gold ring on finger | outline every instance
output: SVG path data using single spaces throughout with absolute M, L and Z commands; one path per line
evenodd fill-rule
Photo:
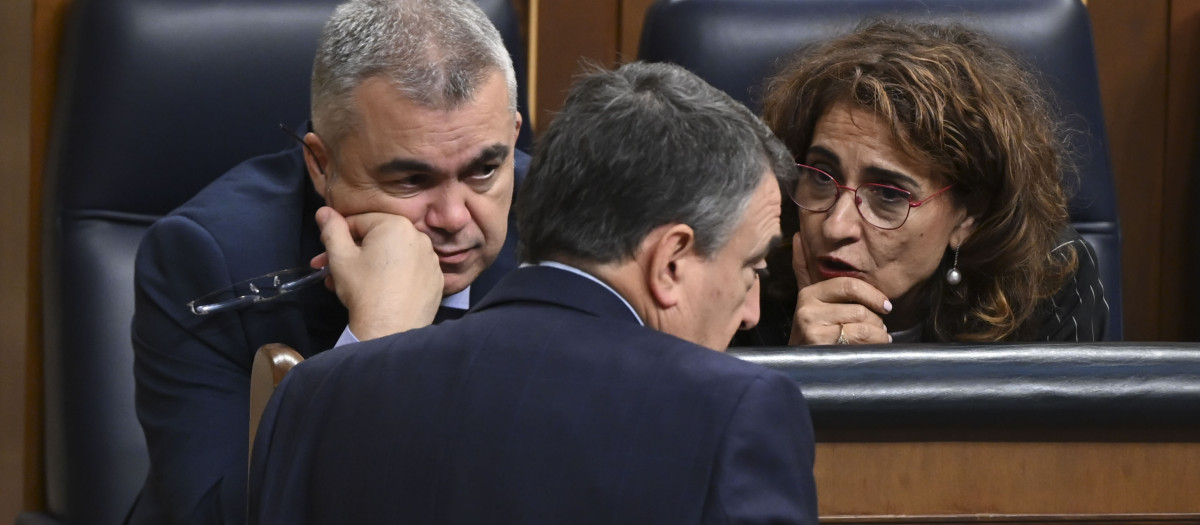
M 849 343 L 845 335 L 845 325 L 840 325 L 840 330 L 839 335 L 835 344 L 844 345 Z

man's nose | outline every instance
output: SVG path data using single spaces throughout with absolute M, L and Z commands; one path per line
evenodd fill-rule
M 471 222 L 471 215 L 467 205 L 466 196 L 466 188 L 457 183 L 451 183 L 448 187 L 440 188 L 429 202 L 426 211 L 425 222 L 428 227 L 450 233 L 455 233 L 466 227 Z
M 742 320 L 739 328 L 743 330 L 752 328 L 757 325 L 760 319 L 760 304 L 759 300 L 761 281 L 757 278 L 748 292 L 742 308 Z

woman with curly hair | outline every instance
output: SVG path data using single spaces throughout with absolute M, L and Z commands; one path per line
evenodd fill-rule
M 785 189 L 784 234 L 793 238 L 771 261 L 773 279 L 764 285 L 763 319 L 753 333 L 740 335 L 737 344 L 782 345 L 932 341 L 993 341 L 1100 340 L 1108 314 L 1093 249 L 1069 226 L 1062 174 L 1071 172 L 1066 147 L 1047 103 L 1027 69 L 1011 55 L 975 31 L 958 26 L 879 21 L 865 25 L 854 33 L 816 46 L 803 53 L 767 85 L 763 118 L 794 154 L 802 172 L 794 186 Z

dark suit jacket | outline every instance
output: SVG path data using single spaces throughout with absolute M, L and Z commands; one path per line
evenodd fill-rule
M 277 524 L 328 523 L 602 523 L 625 524 L 704 523 L 816 523 L 813 435 L 807 407 L 796 384 L 779 373 L 641 326 L 618 297 L 590 280 L 553 267 L 528 267 L 511 273 L 462 319 L 329 351 L 295 367 L 276 391 L 261 422 L 251 467 L 250 522 Z
M 244 521 L 247 458 L 249 377 L 254 353 L 263 343 L 288 343 L 307 358 L 333 346 L 347 322 L 347 312 L 333 293 L 318 285 L 239 311 L 199 317 L 190 313 L 185 303 L 239 281 L 287 268 L 307 266 L 310 258 L 323 251 L 313 213 L 324 201 L 311 187 L 299 146 L 281 153 L 252 159 L 232 169 L 180 208 L 153 225 L 140 246 L 136 261 L 136 303 L 132 331 L 135 357 L 137 415 L 145 431 L 151 462 L 148 479 L 131 514 L 131 523 L 234 523 Z M 510 214 L 508 238 L 496 262 L 471 285 L 472 303 L 488 291 L 501 276 L 515 268 L 516 219 Z M 517 152 L 516 171 L 518 183 L 528 169 L 529 156 Z

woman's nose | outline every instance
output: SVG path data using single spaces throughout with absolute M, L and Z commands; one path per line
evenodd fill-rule
M 835 240 L 847 238 L 856 238 L 861 235 L 862 225 L 862 218 L 857 207 L 857 196 L 855 192 L 842 190 L 839 194 L 832 208 L 826 212 L 826 216 L 822 224 L 822 230 L 827 238 Z

